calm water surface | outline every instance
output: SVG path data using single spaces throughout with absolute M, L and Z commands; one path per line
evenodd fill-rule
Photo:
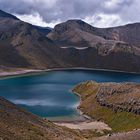
M 69 116 L 76 115 L 77 113 L 76 108 L 79 103 L 79 97 L 69 92 L 71 91 L 68 91 L 78 83 L 81 82 L 88 80 L 94 80 L 98 82 L 140 82 L 140 75 L 109 72 L 90 71 L 88 70 L 66 70 L 64 71 L 57 71 L 47 72 L 42 74 L 19 77 L 18 77 L 0 80 L 0 96 L 1 96 L 24 108 L 33 113 L 43 117 L 50 117 Z

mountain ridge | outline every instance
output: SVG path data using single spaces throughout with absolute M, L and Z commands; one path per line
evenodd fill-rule
M 130 72 L 140 72 L 140 51 L 139 47 L 134 45 L 136 42 L 132 43 L 126 42 L 122 40 L 118 40 L 113 38 L 109 38 L 110 36 L 112 37 L 113 31 L 109 29 L 102 30 L 98 28 L 92 26 L 88 24 L 81 20 L 69 20 L 66 22 L 56 25 L 54 29 L 50 30 L 47 28 L 38 27 L 22 21 L 15 19 L 11 14 L 10 18 L 1 17 L 0 24 L 0 65 L 2 66 L 19 68 L 36 69 L 43 69 L 64 68 L 81 67 L 97 69 L 105 69 L 121 71 Z M 5 17 L 7 14 L 5 12 Z
M 0 19 L 2 17 L 9 18 L 17 20 L 20 20 L 15 16 L 1 10 L 0 11 Z

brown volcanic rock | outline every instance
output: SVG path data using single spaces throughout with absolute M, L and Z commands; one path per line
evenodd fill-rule
M 42 30 L 41 32 L 39 27 L 38 29 L 37 27 L 14 18 L 4 17 L 5 18 L 1 17 L 0 24 L 0 54 L 1 52 L 0 59 L 1 65 L 12 67 L 29 68 L 36 68 L 41 69 L 53 67 L 61 66 L 59 59 L 53 56 L 56 47 L 53 45 L 52 41 L 45 36 Z M 46 33 L 46 28 L 45 31 Z
M 125 111 L 134 113 L 140 115 L 140 84 L 127 83 L 119 84 L 114 83 L 111 83 L 107 84 L 101 84 L 101 85 L 96 96 L 96 98 L 98 102 L 101 106 L 105 106 L 106 107 L 114 110 L 115 111 Z
M 65 58 L 67 62 L 71 62 L 72 66 L 86 67 L 102 69 L 107 69 L 125 71 L 133 71 L 138 72 L 140 68 L 139 66 L 140 54 L 140 49 L 134 46 L 120 40 L 111 39 L 107 39 L 104 35 L 105 29 L 101 29 L 93 27 L 90 25 L 80 20 L 69 20 L 69 21 L 59 24 L 55 26 L 54 30 L 48 34 L 48 38 L 49 38 L 55 42 L 59 47 L 63 49 L 65 53 L 68 53 Z M 72 57 L 70 56 L 74 56 L 74 58 Z
M 48 37 L 53 40 L 62 43 L 68 43 L 68 45 L 74 44 L 72 45 L 77 46 L 78 46 L 79 41 L 80 42 L 79 46 L 80 47 L 84 46 L 84 42 L 86 42 L 85 45 L 89 47 L 95 47 L 94 45 L 98 43 L 109 43 L 110 40 L 113 40 L 110 42 L 121 42 L 119 43 L 125 42 L 128 44 L 133 45 L 139 47 L 140 41 L 139 35 L 140 31 L 140 23 L 130 24 L 123 26 L 108 28 L 99 28 L 93 27 L 90 25 L 81 20 L 67 20 L 69 21 L 56 25 L 53 31 L 48 34 Z M 91 45 L 91 42 L 93 42 L 95 43 Z
M 102 37 L 94 35 L 93 33 L 94 27 L 93 27 L 86 23 L 80 20 L 67 20 L 69 21 L 56 25 L 53 31 L 48 34 L 48 37 L 54 41 L 59 42 L 63 44 L 64 43 L 65 45 L 72 46 L 72 45 L 74 46 L 85 47 L 89 47 L 89 44 L 91 41 L 95 43 L 102 42 L 106 41 Z
M 109 28 L 95 28 L 95 34 L 101 36 L 106 39 L 109 40 L 123 41 L 135 46 L 140 47 L 140 35 L 139 37 L 140 31 L 140 23 L 133 23 L 135 24 L 130 24 L 122 26 L 115 27 Z
M 89 82 L 85 82 L 78 85 L 73 89 L 73 91 L 78 93 L 82 93 L 82 99 L 83 97 L 85 101 L 86 99 L 86 92 L 89 98 L 90 96 L 90 99 L 94 98 L 99 105 L 112 110 L 116 112 L 119 111 L 121 112 L 122 111 L 133 113 L 139 115 L 140 115 L 140 84 L 134 83 L 99 83 L 92 81 L 87 81 Z M 83 96 L 84 94 L 85 91 L 85 97 Z M 91 95 L 90 93 L 91 91 Z M 90 102 L 89 103 L 90 105 Z M 92 102 L 91 103 L 92 105 Z
M 140 23 L 129 24 L 122 26 L 107 28 L 101 28 L 93 27 L 90 25 L 80 20 L 68 20 L 68 21 L 61 24 L 56 25 L 54 32 L 53 32 L 49 35 L 53 40 L 57 40 L 59 41 L 63 40 L 64 34 L 64 32 L 66 36 L 68 34 L 68 30 L 71 30 L 78 29 L 85 32 L 89 33 L 97 37 L 100 41 L 109 40 L 119 41 L 123 42 L 127 42 L 127 43 L 135 46 L 140 47 L 140 36 L 139 38 L 140 30 Z M 55 35 L 54 33 L 55 31 Z

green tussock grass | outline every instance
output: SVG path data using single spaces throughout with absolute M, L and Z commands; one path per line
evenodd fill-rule
M 79 93 L 81 96 L 82 101 L 80 107 L 81 110 L 86 114 L 97 120 L 99 120 L 103 121 L 109 125 L 112 129 L 113 132 L 125 132 L 130 131 L 134 129 L 140 128 L 140 116 L 135 114 L 123 111 L 121 112 L 115 112 L 110 109 L 109 109 L 105 107 L 100 106 L 96 100 L 95 96 L 96 96 L 99 84 L 98 84 L 94 82 L 85 82 L 87 83 L 82 83 L 77 86 L 73 89 L 73 91 Z

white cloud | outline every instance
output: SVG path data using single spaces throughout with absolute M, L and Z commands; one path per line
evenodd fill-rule
M 106 8 L 112 8 L 112 9 L 117 7 L 119 3 L 121 3 L 122 0 L 107 0 L 109 1 L 105 1 L 105 3 L 104 3 Z
M 103 27 L 101 28 L 108 27 L 116 26 L 121 25 L 126 23 L 118 16 L 120 15 L 110 14 L 109 15 L 102 13 L 101 13 L 91 16 L 85 18 L 84 21 L 96 27 Z
M 38 13 L 35 13 L 31 15 L 23 14 L 25 15 L 13 14 L 23 21 L 30 23 L 34 25 L 45 27 L 53 27 L 60 22 L 59 20 L 55 21 L 51 21 L 51 23 L 46 23 L 43 19 Z
M 15 13 L 21 19 L 36 25 L 53 27 L 57 23 L 65 21 L 69 19 L 76 19 L 76 18 L 84 20 L 91 24 L 95 26 L 103 27 L 114 26 L 124 24 L 131 22 L 140 21 L 140 11 L 139 9 L 140 5 L 140 1 L 138 0 L 11 0 L 0 0 L 0 7 L 1 9 L 11 13 Z

